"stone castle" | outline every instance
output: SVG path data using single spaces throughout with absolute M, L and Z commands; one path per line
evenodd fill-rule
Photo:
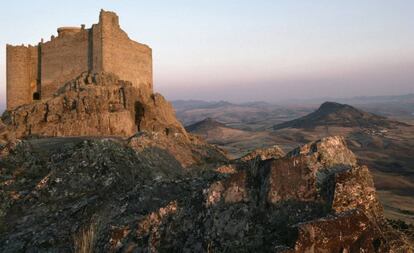
M 11 110 L 21 105 L 31 103 L 35 101 L 52 97 L 59 87 L 85 72 L 93 73 L 104 72 L 112 72 L 124 80 L 130 81 L 134 86 L 152 93 L 153 82 L 152 75 L 152 51 L 150 47 L 131 40 L 125 32 L 120 28 L 118 16 L 112 12 L 101 10 L 98 24 L 94 24 L 91 28 L 85 29 L 84 24 L 80 27 L 62 27 L 57 29 L 58 37 L 52 36 L 50 41 L 45 42 L 41 41 L 37 46 L 17 46 L 7 45 L 7 109 Z

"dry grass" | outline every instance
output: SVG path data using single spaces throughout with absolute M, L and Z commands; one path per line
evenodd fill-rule
M 92 222 L 89 226 L 85 228 L 80 230 L 77 234 L 74 235 L 74 243 L 75 253 L 92 253 L 94 248 L 96 236 L 96 224 Z

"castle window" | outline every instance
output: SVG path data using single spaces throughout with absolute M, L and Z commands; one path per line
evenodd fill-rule
M 40 93 L 38 92 L 34 92 L 33 95 L 33 100 L 40 100 Z

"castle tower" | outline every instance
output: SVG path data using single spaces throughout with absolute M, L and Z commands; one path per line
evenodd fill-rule
M 6 45 L 6 56 L 7 60 L 6 73 L 7 90 L 6 94 L 7 98 L 7 109 L 11 109 L 23 104 L 31 103 L 34 95 L 37 99 L 38 67 L 38 48 L 33 46 L 16 46 Z

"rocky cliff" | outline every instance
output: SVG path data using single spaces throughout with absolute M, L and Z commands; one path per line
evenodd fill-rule
M 171 252 L 389 252 L 412 252 L 406 236 L 389 226 L 383 217 L 381 206 L 377 200 L 371 176 L 367 167 L 359 165 L 341 137 L 332 137 L 308 144 L 294 150 L 283 157 L 264 160 L 238 160 L 226 165 L 232 170 L 217 169 L 213 166 L 190 170 L 181 170 L 180 162 L 162 148 L 144 147 L 138 151 L 131 148 L 130 143 L 107 139 L 67 141 L 53 145 L 39 138 L 20 142 L 0 162 L 1 172 L 0 183 L 2 187 L 0 246 L 0 252 L 83 252 Z
M 171 104 L 164 99 L 160 94 L 147 94 L 145 90 L 134 87 L 130 82 L 121 80 L 116 75 L 109 73 L 83 73 L 77 78 L 65 84 L 56 92 L 52 98 L 21 106 L 3 114 L 2 121 L 6 124 L 11 138 L 18 138 L 34 136 L 50 137 L 55 136 L 119 136 L 128 137 L 133 135 L 138 131 L 155 131 L 169 134 L 178 133 L 186 135 L 185 130 L 177 120 Z
M 127 142 L 129 146 L 139 151 L 149 148 L 159 148 L 164 150 L 175 157 L 184 168 L 195 164 L 199 164 L 206 160 L 217 160 L 221 161 L 226 159 L 223 152 L 199 139 L 188 134 L 177 119 L 170 103 L 166 101 L 161 94 L 149 94 L 146 90 L 133 87 L 130 82 L 121 80 L 114 74 L 102 72 L 103 73 L 83 73 L 77 78 L 61 86 L 52 98 L 21 106 L 13 110 L 4 112 L 0 122 L 0 154 L 6 154 L 13 145 L 21 139 L 28 139 L 62 137 L 86 137 L 90 139 L 108 137 L 117 138 Z

